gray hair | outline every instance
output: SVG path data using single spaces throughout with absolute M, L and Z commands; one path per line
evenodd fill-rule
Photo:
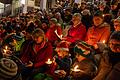
M 82 19 L 82 15 L 79 13 L 74 13 L 73 16 L 76 16 L 80 18 L 80 21 Z

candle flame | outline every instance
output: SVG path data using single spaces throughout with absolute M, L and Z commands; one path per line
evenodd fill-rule
M 80 66 L 76 65 L 73 69 L 73 71 L 77 72 L 81 70 L 77 68 Z
M 103 40 L 103 43 L 105 43 L 105 40 Z
M 104 13 L 102 16 L 105 17 Z
M 8 48 L 8 46 L 5 46 L 6 51 Z
M 49 58 L 46 62 L 46 64 L 52 64 L 52 62 Z
M 4 54 L 6 54 L 7 50 L 4 49 L 3 52 L 4 50 Z

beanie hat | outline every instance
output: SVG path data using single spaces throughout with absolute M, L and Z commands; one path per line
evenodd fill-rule
M 8 79 L 8 78 L 12 78 L 12 77 L 16 76 L 18 68 L 16 63 L 12 60 L 5 58 L 1 58 L 0 61 L 0 77 Z
M 84 42 L 85 41 L 81 41 L 79 42 L 78 42 L 74 48 L 74 52 L 77 53 L 82 56 L 88 58 L 91 56 L 91 52 L 92 50 L 91 46 Z
M 114 39 L 120 41 L 120 31 L 115 31 L 111 34 L 110 39 Z
M 120 16 L 114 20 L 114 24 L 115 22 L 120 23 Z
M 33 34 L 32 32 L 33 37 L 37 37 L 41 36 L 45 37 L 45 35 L 43 30 L 39 28 L 36 28 L 33 32 Z
M 67 42 L 65 41 L 61 41 L 58 45 L 57 43 L 56 51 L 59 50 L 69 51 L 69 46 Z
M 94 17 L 97 16 L 103 18 L 103 13 L 100 11 L 96 11 L 94 15 Z

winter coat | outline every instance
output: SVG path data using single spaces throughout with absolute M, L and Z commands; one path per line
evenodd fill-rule
M 120 70 L 119 72 L 120 60 L 120 53 L 113 53 L 109 48 L 105 48 L 105 50 L 104 50 L 102 55 L 101 53 L 101 61 L 100 62 L 98 74 L 96 76 L 93 80 L 119 80 Z
M 28 63 L 30 61 L 34 62 L 33 63 L 33 68 L 40 68 L 46 64 L 45 62 L 48 60 L 49 57 L 51 60 L 52 56 L 52 51 L 53 53 L 52 45 L 48 42 L 43 43 L 39 46 L 42 48 L 37 51 L 35 51 L 34 47 L 35 43 L 32 41 L 31 41 L 29 42 L 28 43 L 23 45 L 21 51 L 21 61 L 24 63 Z
M 86 59 L 83 60 L 79 62 L 76 60 L 73 65 L 72 68 L 73 68 L 78 65 L 78 69 L 82 70 L 78 72 L 76 72 L 72 71 L 71 74 L 73 78 L 73 79 L 78 80 L 92 80 L 92 79 L 95 75 L 97 70 L 97 66 L 94 64 L 92 60 L 86 58 Z
M 68 34 L 66 38 L 66 41 L 71 42 L 75 42 L 79 40 L 84 40 L 86 33 L 86 27 L 81 23 L 79 24 L 75 27 L 71 26 L 72 27 L 68 30 Z
M 105 39 L 105 42 L 107 42 L 109 38 L 110 34 L 110 26 L 106 23 L 101 24 L 99 27 L 95 27 L 95 26 L 89 28 L 87 33 L 85 41 L 90 45 L 94 45 L 98 42 L 103 42 Z
M 56 43 L 54 42 L 60 40 L 58 36 L 56 35 L 55 30 L 56 30 L 58 35 L 61 35 L 62 34 L 62 30 L 61 27 L 56 25 L 57 26 L 51 26 L 46 33 L 46 37 L 48 38 L 48 42 L 49 40 L 52 44 Z

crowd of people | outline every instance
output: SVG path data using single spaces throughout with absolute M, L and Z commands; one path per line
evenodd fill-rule
M 0 80 L 57 80 L 119 80 L 120 72 L 120 8 L 118 0 L 113 0 L 111 1 L 101 1 L 96 5 L 88 2 L 82 1 L 80 8 L 78 3 L 74 3 L 71 7 L 68 2 L 64 4 L 57 4 L 57 7 L 53 8 L 48 11 L 44 10 L 34 9 L 26 13 L 21 13 L 15 16 L 9 16 L 0 18 Z

